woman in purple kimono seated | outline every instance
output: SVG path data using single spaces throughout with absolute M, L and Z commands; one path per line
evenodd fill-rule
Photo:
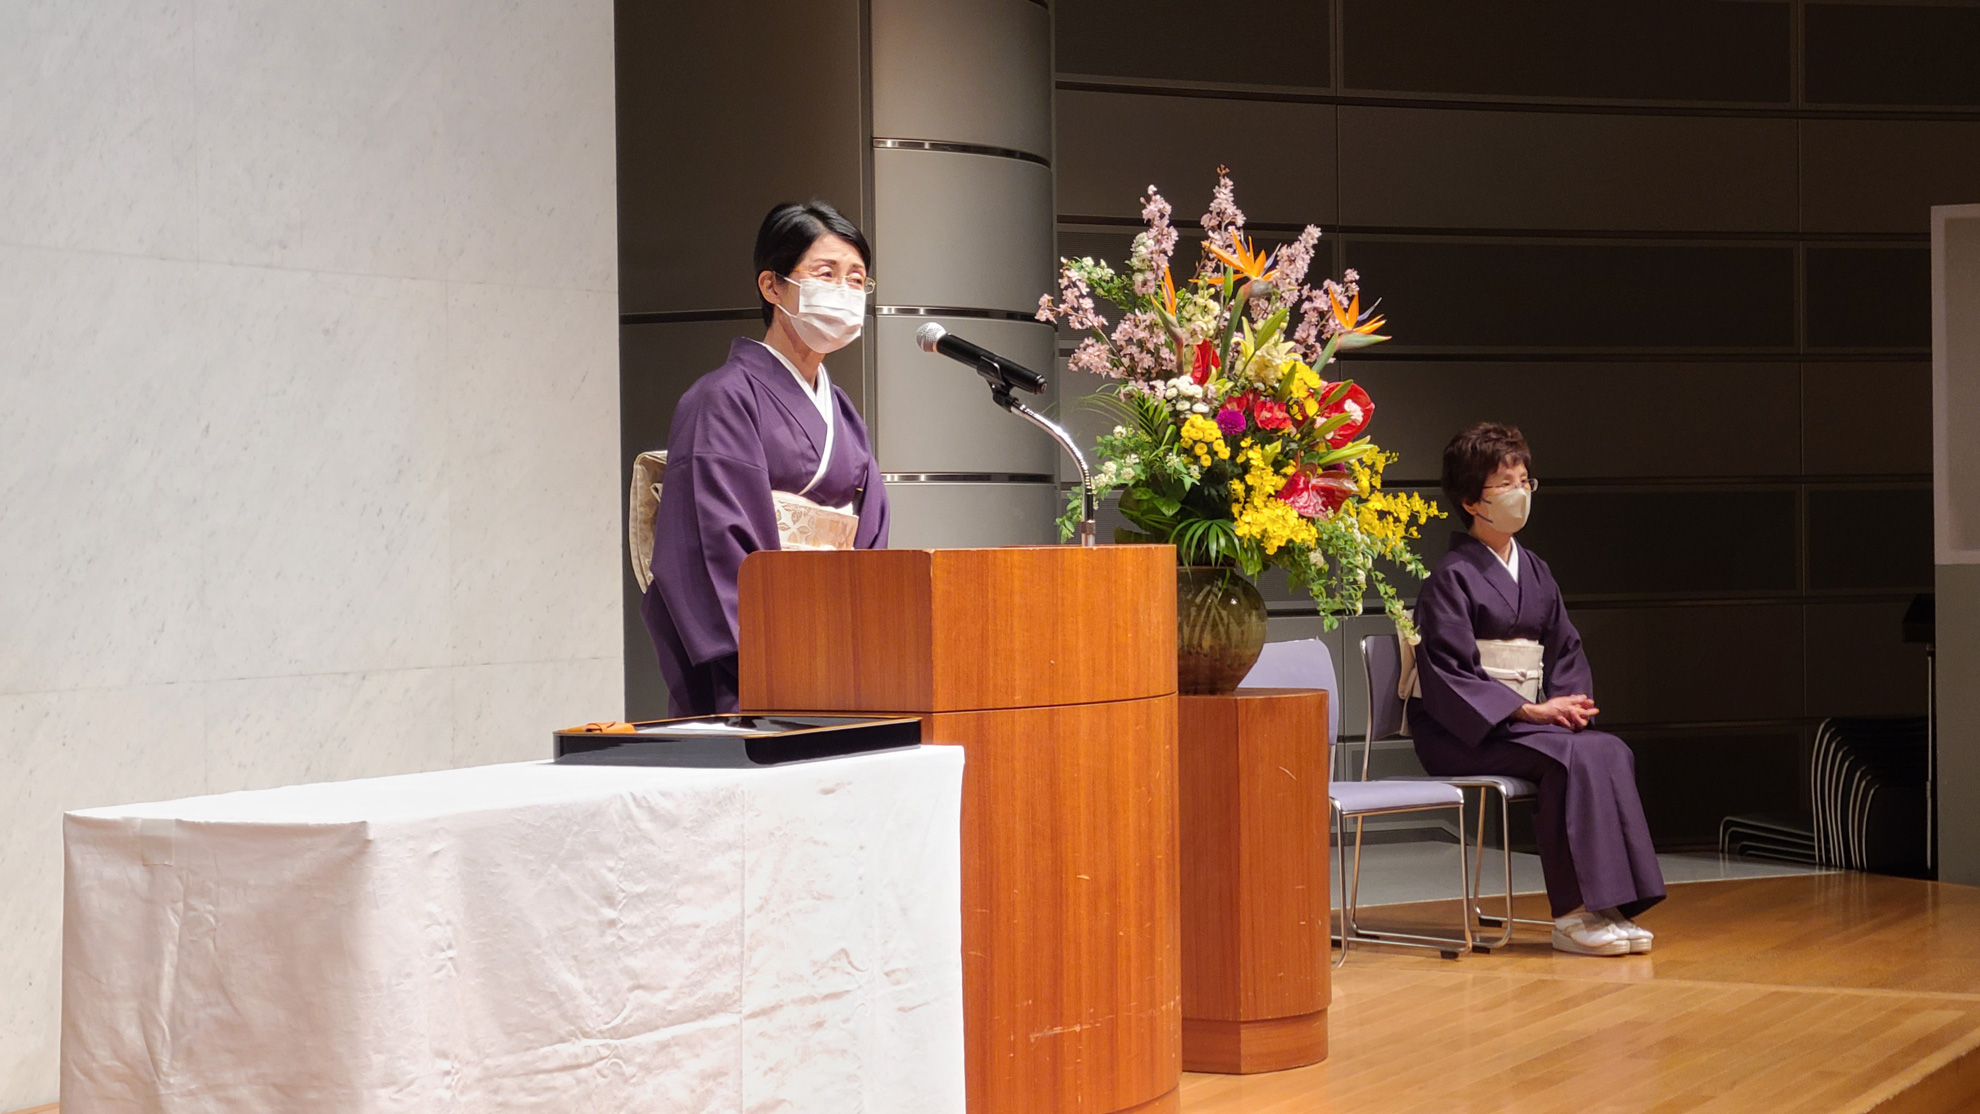
M 853 544 L 859 548 L 885 548 L 889 529 L 888 502 L 865 425 L 844 392 L 833 385 L 822 360 L 861 335 L 870 286 L 871 251 L 863 233 L 831 206 L 815 200 L 806 204 L 780 204 L 768 212 L 755 241 L 754 266 L 765 333 L 762 340 L 737 337 L 724 364 L 700 378 L 681 398 L 672 420 L 652 557 L 652 580 L 641 607 L 669 689 L 672 716 L 732 713 L 738 708 L 738 576 L 743 559 L 752 551 L 781 548 L 772 491 L 788 492 L 859 516 Z
M 1422 698 L 1410 701 L 1409 720 L 1418 756 L 1432 776 L 1510 775 L 1538 784 L 1534 829 L 1555 923 L 1551 944 L 1558 950 L 1587 956 L 1649 952 L 1653 936 L 1631 919 L 1666 896 L 1635 781 L 1633 755 L 1622 739 L 1589 727 L 1596 714 L 1590 668 L 1547 564 L 1513 540 L 1528 518 L 1533 489 L 1530 449 L 1517 429 L 1487 423 L 1460 432 L 1445 449 L 1441 486 L 1470 532 L 1455 536 L 1451 549 L 1422 587 L 1415 618 L 1423 638 L 1415 653 Z

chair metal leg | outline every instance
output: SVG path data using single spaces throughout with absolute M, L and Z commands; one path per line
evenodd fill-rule
M 1340 848 L 1343 879 L 1343 897 L 1341 951 L 1331 964 L 1337 968 L 1345 962 L 1349 942 L 1356 939 L 1371 943 L 1436 951 L 1444 958 L 1454 960 L 1474 948 L 1474 938 L 1467 909 L 1470 903 L 1467 881 L 1471 868 L 1464 837 L 1463 810 L 1459 807 L 1459 923 L 1461 938 L 1456 939 L 1361 928 L 1358 923 L 1358 888 L 1364 816 L 1355 816 L 1355 846 L 1351 872 L 1345 852 L 1345 827 L 1343 814 L 1335 808 L 1337 838 Z
M 1490 793 L 1498 791 L 1501 807 L 1501 836 L 1505 883 L 1504 916 L 1487 915 L 1482 908 L 1481 884 L 1475 881 L 1471 892 L 1473 913 L 1482 927 L 1502 926 L 1504 930 L 1498 940 L 1481 946 L 1484 951 L 1503 947 L 1510 943 L 1515 924 L 1552 928 L 1553 921 L 1515 917 L 1513 911 L 1513 861 L 1510 847 L 1509 798 L 1505 793 L 1491 786 L 1480 786 L 1479 845 L 1481 867 L 1483 854 L 1484 811 Z
M 1339 807 L 1332 807 L 1335 843 L 1339 865 L 1336 875 L 1342 898 L 1341 906 L 1342 912 L 1341 932 L 1339 936 L 1340 951 L 1331 961 L 1331 967 L 1338 968 L 1345 962 L 1350 940 L 1353 934 L 1351 917 L 1347 896 L 1348 888 L 1344 817 Z

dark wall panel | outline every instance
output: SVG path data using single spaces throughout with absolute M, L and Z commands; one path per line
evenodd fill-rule
M 1931 472 L 1931 368 L 1929 363 L 1839 363 L 1810 363 L 1803 367 L 1803 471 L 1817 475 L 1924 473 Z
M 1791 475 L 1799 470 L 1798 365 L 1781 363 L 1529 362 L 1343 360 L 1332 377 L 1353 378 L 1367 386 L 1379 403 L 1371 433 L 1385 449 L 1402 453 L 1390 475 L 1431 481 L 1440 473 L 1442 448 L 1459 429 L 1485 419 L 1518 426 L 1535 450 L 1534 474 L 1544 478 L 1600 478 Z M 1680 421 L 1644 422 L 1645 409 L 1682 410 Z
M 1922 715 L 1926 712 L 1928 667 L 1924 645 L 1903 643 L 1900 623 L 1909 601 L 1817 604 L 1807 606 L 1808 716 Z
M 1792 231 L 1796 224 L 1796 134 L 1793 120 L 1682 116 L 1637 116 L 1343 106 L 1340 111 L 1341 220 L 1349 225 L 1516 229 Z
M 1930 206 L 1980 202 L 1980 121 L 1802 120 L 1802 226 L 1809 231 L 1928 233 Z M 1980 58 L 1969 63 L 1980 67 Z
M 1524 0 L 1514 3 L 1478 3 L 1473 0 L 1345 0 L 1343 84 L 1352 89 L 1454 94 L 1728 102 L 1786 102 L 1789 97 L 1789 16 L 1787 3 L 1669 1 L 1652 4 L 1592 4 L 1579 0 Z
M 1793 489 L 1564 490 L 1545 486 L 1535 495 L 1532 517 L 1521 537 L 1548 562 L 1566 597 L 1651 594 L 1694 595 L 1788 593 L 1796 588 L 1796 499 Z
M 1196 0 L 1056 0 L 1057 68 L 1061 75 L 1095 75 L 1260 85 L 1328 87 L 1330 6 L 1325 0 L 1223 0 L 1211 8 Z M 1251 49 L 1248 41 L 1231 42 L 1222 35 L 1226 28 L 1242 28 L 1269 35 L 1271 49 Z
M 1731 729 L 1723 731 L 1631 732 L 1625 736 L 1636 756 L 1637 779 L 1652 837 L 1660 849 L 1715 846 L 1720 822 L 1727 815 L 1750 813 L 1792 813 L 1805 797 L 1804 755 L 1808 745 L 1803 731 L 1784 729 Z
M 751 251 L 759 222 L 774 203 L 825 197 L 862 226 L 863 134 L 860 19 L 855 5 L 819 5 L 773 0 L 755 5 L 616 4 L 618 134 L 620 301 L 623 312 L 705 310 L 755 305 Z M 789 57 L 765 57 L 762 38 L 748 32 L 764 19 L 781 23 L 783 41 L 809 44 Z M 733 127 L 711 126 L 711 119 L 734 121 Z M 766 132 L 763 121 L 782 122 Z
M 1329 105 L 1209 98 L 1189 98 L 1064 90 L 1058 94 L 1058 211 L 1061 215 L 1139 217 L 1141 196 L 1154 183 L 1175 208 L 1177 225 L 1193 225 L 1209 203 L 1220 163 L 1230 166 L 1240 208 L 1255 222 L 1331 224 L 1336 218 L 1334 155 L 1335 108 Z
M 1823 246 L 1807 248 L 1806 292 L 1807 341 L 1810 348 L 1930 348 L 1930 247 L 1887 247 Z
M 1809 587 L 1814 590 L 1874 590 L 1929 591 L 1933 588 L 1931 490 L 1926 484 L 1903 487 L 1815 487 L 1808 492 L 1808 553 Z
M 1759 719 L 1790 719 L 1800 715 L 1803 704 L 1803 619 L 1800 605 L 1778 605 L 1603 608 L 1580 606 L 1571 615 L 1586 644 L 1603 722 L 1610 725 L 1664 722 L 1717 722 Z
M 1383 299 L 1397 346 L 1536 349 L 1567 348 L 1786 349 L 1794 344 L 1794 259 L 1790 248 L 1719 245 L 1655 246 L 1628 244 L 1460 242 L 1444 239 L 1411 241 L 1348 237 L 1346 263 L 1360 270 L 1365 291 Z
M 1867 105 L 1980 106 L 1980 8 L 1939 4 L 1809 4 L 1806 9 L 1806 94 L 1810 103 Z

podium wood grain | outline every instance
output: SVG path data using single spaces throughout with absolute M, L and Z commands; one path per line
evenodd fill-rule
M 1059 1110 L 1133 1110 L 1174 1090 L 1181 1077 L 1181 1022 L 1177 872 L 1176 697 L 1164 696 L 1140 700 L 932 715 L 927 721 L 926 739 L 965 747 L 963 918 L 967 1074 L 971 1113 Z
M 1051 547 L 950 550 L 881 550 L 831 554 L 760 552 L 745 559 L 740 578 L 740 699 L 744 708 L 931 712 L 1056 705 L 1151 697 L 1175 692 L 1174 551 L 1168 546 Z M 748 606 L 774 597 L 776 606 Z
M 970 1114 L 1157 1114 L 1178 1109 L 1182 1034 L 1180 957 L 1174 554 L 1166 545 L 828 553 L 758 553 L 746 559 L 740 579 L 741 707 L 756 712 L 851 712 L 922 716 L 927 742 L 964 746 L 962 913 L 967 1089 Z
M 1326 1057 L 1327 1011 L 1330 999 L 1327 694 L 1320 690 L 1244 690 L 1232 696 L 1181 696 L 1179 745 L 1181 838 L 1183 1063 L 1185 1070 L 1232 1073 L 1274 1071 L 1316 1062 Z

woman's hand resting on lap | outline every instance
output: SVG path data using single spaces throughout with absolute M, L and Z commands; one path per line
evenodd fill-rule
M 1527 703 L 1514 714 L 1513 719 L 1534 724 L 1551 724 L 1565 727 L 1572 731 L 1579 731 L 1586 728 L 1600 710 L 1587 695 L 1575 694 L 1555 697 L 1543 703 Z

